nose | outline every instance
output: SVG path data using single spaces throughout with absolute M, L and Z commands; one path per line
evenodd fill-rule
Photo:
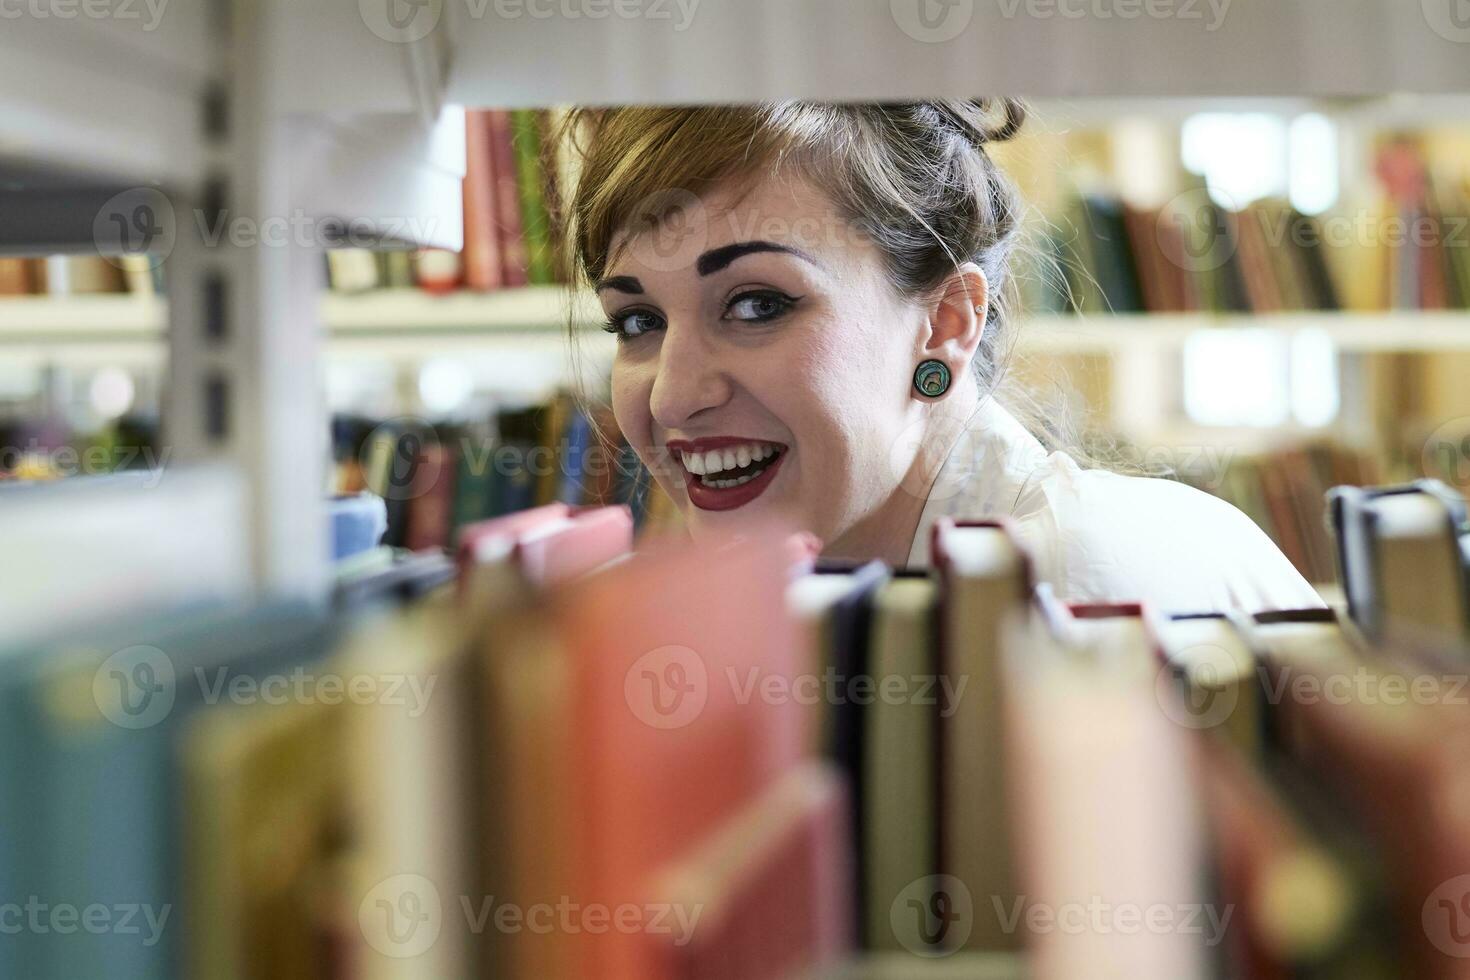
M 655 376 L 650 394 L 650 415 L 664 429 L 677 431 L 687 428 L 696 417 L 729 402 L 732 386 L 720 353 L 698 327 L 669 323 L 663 332 Z

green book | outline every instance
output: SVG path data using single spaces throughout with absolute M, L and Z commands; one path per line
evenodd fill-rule
M 518 183 L 528 261 L 528 282 L 533 285 L 551 284 L 555 282 L 554 261 L 550 231 L 550 220 L 545 197 L 545 174 L 542 153 L 542 136 L 540 118 L 534 110 L 518 110 L 511 114 Z

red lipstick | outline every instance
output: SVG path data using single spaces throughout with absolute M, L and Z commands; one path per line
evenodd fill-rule
M 709 437 L 693 440 L 670 440 L 665 447 L 683 475 L 691 503 L 702 510 L 721 511 L 736 509 L 758 498 L 770 486 L 790 449 L 785 444 L 766 439 L 743 437 Z M 725 479 L 737 479 L 744 475 L 754 474 L 753 478 L 738 486 L 721 488 L 707 485 L 701 476 L 695 474 L 684 466 L 682 460 L 685 453 L 692 454 L 761 442 L 776 448 L 776 455 L 733 470 L 724 471 Z

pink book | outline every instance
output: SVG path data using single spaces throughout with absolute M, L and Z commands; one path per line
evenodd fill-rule
M 503 271 L 502 280 L 505 287 L 518 287 L 528 285 L 528 255 L 525 240 L 510 112 L 503 110 L 495 110 L 488 113 L 491 162 L 496 188 L 493 205 L 494 219 L 500 240 L 500 255 Z
M 554 503 L 466 525 L 459 530 L 456 548 L 461 577 L 478 563 L 500 559 L 513 550 L 515 543 L 521 535 L 545 524 L 565 519 L 572 512 L 565 503 Z
M 537 586 L 548 587 L 589 573 L 610 561 L 631 552 L 634 528 L 631 512 L 625 505 L 583 509 L 568 518 L 539 524 L 521 534 L 516 542 L 513 559 L 527 580 Z
M 489 112 L 471 110 L 466 115 L 466 175 L 463 185 L 464 246 L 463 255 L 465 288 L 484 291 L 503 286 L 503 266 L 500 237 L 495 224 L 496 175 L 493 166 Z

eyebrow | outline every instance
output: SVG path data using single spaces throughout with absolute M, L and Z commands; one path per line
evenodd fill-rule
M 640 281 L 636 277 L 626 276 L 617 276 L 604 279 L 598 282 L 593 292 L 600 293 L 605 290 L 610 289 L 626 293 L 642 295 L 645 291 Z
M 701 277 L 712 275 L 724 269 L 738 259 L 750 254 L 770 252 L 789 254 L 820 267 L 814 258 L 799 249 L 769 241 L 757 240 L 753 241 L 735 243 L 708 251 L 699 257 L 696 267 L 698 273 Z

